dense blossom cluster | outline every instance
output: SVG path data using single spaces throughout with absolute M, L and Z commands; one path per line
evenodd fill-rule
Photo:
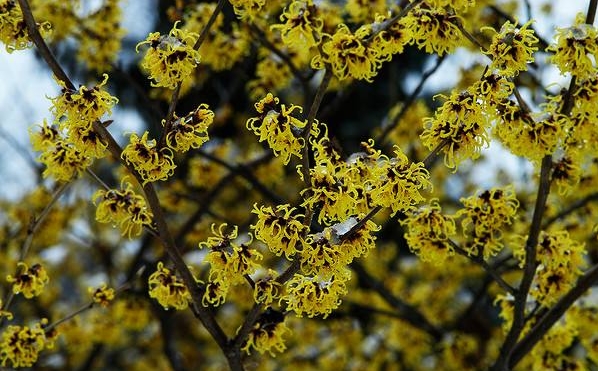
M 198 34 L 182 29 L 178 29 L 176 23 L 168 35 L 162 35 L 158 32 L 150 33 L 145 41 L 140 42 L 136 48 L 138 51 L 140 46 L 147 44 L 150 45 L 144 56 L 141 65 L 149 74 L 149 76 L 152 80 L 152 86 L 169 88 L 173 89 L 187 77 L 191 74 L 193 70 L 198 64 L 200 60 L 200 55 L 198 51 L 194 49 L 194 44 L 198 38 Z
M 38 264 L 35 264 L 30 267 L 26 264 L 20 261 L 17 265 L 20 272 L 14 277 L 11 274 L 6 277 L 7 282 L 11 283 L 13 293 L 18 294 L 23 294 L 24 297 L 29 299 L 42 293 L 49 280 L 48 274 L 42 265 Z
M 178 310 L 182 310 L 187 308 L 191 297 L 189 292 L 183 281 L 168 268 L 166 268 L 162 262 L 158 262 L 157 266 L 157 270 L 150 275 L 148 280 L 149 292 L 149 296 L 157 300 L 165 309 L 174 308 Z
M 48 94 L 52 116 L 30 130 L 31 147 L 39 153 L 38 188 L 0 201 L 0 265 L 5 271 L 0 314 L 0 368 L 57 368 L 182 369 L 198 363 L 205 369 L 316 370 L 592 370 L 598 362 L 598 307 L 590 287 L 598 275 L 598 206 L 598 32 L 593 24 L 597 1 L 589 1 L 588 11 L 557 27 L 552 40 L 540 38 L 533 17 L 518 23 L 519 3 L 482 0 L 337 1 L 287 0 L 171 1 L 157 18 L 156 32 L 134 42 L 123 27 L 125 11 L 121 1 L 0 0 L 0 39 L 9 53 L 35 46 L 54 75 L 58 94 Z M 118 135 L 110 117 L 119 107 L 118 91 L 123 109 L 135 109 L 144 124 L 139 130 Z M 460 64 L 455 85 L 431 94 L 428 83 L 444 62 Z M 503 162 L 488 176 L 486 148 L 500 144 L 520 160 Z M 551 65 L 568 83 L 546 80 Z M 77 65 L 61 66 L 71 52 Z M 96 76 L 96 85 L 74 81 Z
M 471 238 L 464 247 L 468 254 L 482 256 L 486 260 L 498 253 L 503 246 L 501 242 L 502 236 L 502 232 L 507 224 L 511 224 L 514 217 L 519 206 L 519 202 L 516 197 L 512 186 L 504 189 L 493 189 L 485 191 L 476 196 L 460 199 L 465 207 L 457 212 L 457 217 L 462 217 L 462 226 L 464 235 Z
M 96 205 L 96 220 L 103 223 L 111 223 L 115 226 L 119 225 L 122 235 L 130 237 L 139 235 L 144 227 L 151 227 L 153 215 L 146 205 L 145 199 L 134 191 L 131 183 L 124 181 L 120 190 L 111 189 L 107 190 L 99 190 L 91 197 Z

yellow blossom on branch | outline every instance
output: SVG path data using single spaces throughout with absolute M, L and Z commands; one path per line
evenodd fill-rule
M 284 324 L 284 314 L 269 307 L 258 319 L 249 333 L 248 337 L 241 349 L 249 354 L 252 348 L 262 354 L 267 351 L 270 355 L 275 356 L 274 351 L 283 352 L 286 348 L 283 337 L 292 331 Z
M 429 206 L 417 210 L 401 223 L 407 226 L 407 233 L 405 233 L 405 238 L 411 251 L 426 262 L 431 262 L 437 265 L 441 264 L 450 256 L 454 254 L 454 249 L 450 242 L 450 238 L 456 234 L 455 222 L 452 216 L 442 214 L 438 199 L 434 199 Z
M 151 226 L 153 215 L 146 205 L 145 199 L 140 195 L 135 193 L 130 182 L 124 181 L 120 190 L 111 189 L 109 190 L 99 190 L 93 195 L 92 200 L 97 207 L 96 212 L 96 220 L 103 223 L 111 223 L 120 227 L 122 235 L 127 237 L 138 236 L 144 227 Z
M 199 35 L 195 33 L 177 28 L 176 23 L 168 35 L 161 35 L 158 32 L 150 33 L 146 40 L 137 44 L 136 49 L 138 52 L 141 45 L 147 44 L 150 45 L 142 60 L 141 65 L 149 74 L 149 78 L 153 80 L 151 84 L 156 87 L 164 87 L 173 89 L 187 77 L 191 74 L 200 61 L 200 54 L 193 47 Z
M 145 183 L 160 180 L 165 180 L 174 173 L 175 166 L 170 148 L 164 148 L 158 149 L 154 139 L 148 140 L 149 131 L 145 131 L 140 139 L 136 133 L 131 134 L 129 144 L 123 150 L 121 156 L 124 161 L 132 166 L 141 176 Z
M 186 152 L 192 148 L 198 148 L 203 144 L 209 140 L 207 130 L 209 125 L 213 122 L 214 112 L 209 109 L 207 104 L 200 104 L 198 108 L 183 117 L 179 118 L 175 117 L 174 123 L 166 136 L 166 142 L 169 148 L 179 152 Z
M 5 367 L 17 368 L 24 367 L 32 367 L 37 360 L 40 352 L 45 349 L 53 347 L 53 338 L 47 338 L 46 333 L 42 327 L 45 321 L 41 322 L 32 327 L 11 325 L 4 329 L 0 343 L 0 366 Z
M 444 162 L 446 166 L 456 171 L 458 165 L 465 159 L 475 159 L 479 157 L 481 149 L 489 143 L 488 130 L 490 126 L 489 116 L 484 112 L 484 107 L 475 95 L 467 90 L 461 92 L 453 91 L 450 97 L 439 95 L 447 100 L 436 112 L 433 118 L 424 118 L 424 130 L 420 137 L 423 143 L 428 149 L 433 150 L 441 145 L 444 153 Z
M 166 268 L 162 262 L 158 262 L 157 269 L 154 273 L 151 274 L 148 280 L 149 290 L 149 296 L 157 300 L 161 306 L 166 309 L 173 308 L 180 310 L 187 309 L 191 296 L 187 288 L 181 279 L 174 274 L 170 269 Z
M 498 32 L 489 26 L 482 29 L 488 29 L 494 32 L 491 44 L 487 51 L 482 51 L 493 59 L 490 68 L 507 77 L 511 77 L 516 76 L 519 72 L 527 70 L 527 65 L 534 61 L 533 53 L 538 50 L 537 44 L 538 40 L 530 26 L 533 21 L 529 21 L 520 27 L 507 20 Z
M 246 123 L 247 128 L 259 136 L 259 142 L 266 141 L 276 156 L 281 156 L 285 165 L 289 162 L 292 155 L 302 158 L 301 150 L 304 145 L 303 138 L 299 138 L 299 130 L 305 127 L 306 122 L 297 118 L 295 112 L 302 113 L 302 108 L 292 104 L 288 107 L 284 104 L 279 104 L 279 98 L 275 97 L 269 92 L 266 96 L 255 104 L 255 108 L 259 116 L 248 119 Z
M 304 215 L 296 213 L 296 209 L 287 204 L 276 206 L 275 210 L 271 207 L 267 207 L 263 206 L 259 208 L 255 204 L 252 212 L 257 215 L 257 220 L 255 224 L 250 227 L 254 230 L 256 239 L 264 242 L 273 253 L 279 256 L 283 254 L 289 259 L 297 252 L 297 247 L 301 248 L 301 242 L 303 233 L 305 229 L 301 219 Z
M 48 274 L 41 264 L 35 264 L 30 267 L 25 262 L 18 262 L 17 267 L 20 273 L 15 276 L 9 275 L 6 278 L 7 282 L 12 284 L 12 290 L 14 294 L 18 294 L 22 293 L 25 298 L 30 299 L 41 294 L 44 288 L 47 284 L 49 280 Z
M 113 301 L 115 296 L 114 289 L 110 288 L 105 284 L 103 284 L 97 288 L 89 287 L 88 292 L 92 295 L 92 299 L 94 303 L 98 303 L 103 307 L 107 307 L 111 301 Z
M 558 28 L 555 37 L 556 43 L 549 46 L 546 50 L 554 53 L 549 60 L 558 67 L 562 74 L 571 73 L 580 78 L 587 78 L 596 74 L 596 61 L 598 57 L 598 30 L 593 26 L 585 23 L 585 15 L 580 13 L 577 17 L 574 25 L 567 28 Z
M 424 201 L 424 198 L 420 192 L 425 189 L 430 189 L 432 185 L 429 179 L 429 173 L 421 162 L 417 163 L 412 163 L 397 145 L 395 146 L 394 157 L 380 163 L 372 171 L 372 179 L 367 182 L 371 188 L 370 193 L 372 201 L 375 205 L 386 207 L 391 207 L 393 215 L 400 211 L 405 211 Z

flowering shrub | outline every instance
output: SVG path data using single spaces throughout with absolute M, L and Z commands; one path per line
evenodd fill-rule
M 592 287 L 598 283 L 598 66 L 598 30 L 593 26 L 597 0 L 570 22 L 558 24 L 550 41 L 535 32 L 536 20 L 518 17 L 527 2 L 420 0 L 385 1 L 235 0 L 168 2 L 160 24 L 143 40 L 131 40 L 122 25 L 124 1 L 102 0 L 89 9 L 79 0 L 0 0 L 0 40 L 9 54 L 36 48 L 55 80 L 58 94 L 45 93 L 50 107 L 46 120 L 30 124 L 29 137 L 39 176 L 37 186 L 16 199 L 0 200 L 0 265 L 2 269 L 0 312 L 0 364 L 1 368 L 136 370 L 250 370 L 595 370 L 598 366 L 598 305 Z M 462 68 L 454 86 L 430 93 L 423 88 L 447 59 Z M 487 148 L 501 145 L 531 171 L 491 169 L 484 159 L 499 152 Z M 124 107 L 137 110 L 144 119 L 140 129 L 121 133 L 111 127 L 113 113 Z M 436 64 L 426 71 L 410 70 L 407 61 L 435 60 Z M 412 93 L 403 79 L 408 73 L 421 79 Z M 124 51 L 138 58 L 131 68 L 120 63 Z M 453 57 L 466 48 L 473 65 Z M 76 46 L 76 58 L 53 55 Z M 475 176 L 479 168 L 492 175 L 480 182 Z M 546 69 L 567 82 L 550 81 Z

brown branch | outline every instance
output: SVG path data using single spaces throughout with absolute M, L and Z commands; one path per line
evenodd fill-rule
M 530 228 L 525 246 L 525 261 L 523 271 L 523 277 L 515 295 L 514 306 L 513 321 L 501 348 L 497 360 L 490 370 L 497 371 L 508 371 L 508 367 L 512 352 L 525 326 L 525 310 L 528 296 L 538 264 L 536 260 L 536 248 L 541 227 L 547 199 L 550 189 L 550 181 L 552 166 L 552 156 L 546 155 L 542 160 L 539 183 L 534 211 Z
M 183 82 L 179 82 L 173 91 L 169 105 L 168 111 L 164 123 L 164 128 L 161 136 L 158 142 L 158 149 L 163 148 L 166 144 L 166 136 L 170 131 L 174 122 L 174 116 L 176 107 L 179 100 L 180 90 Z M 202 44 L 206 38 L 211 28 L 221 11 L 224 5 L 228 1 L 224 0 L 219 0 L 214 10 L 200 34 L 193 47 L 194 50 L 199 50 Z
M 509 369 L 514 368 L 523 357 L 532 349 L 571 306 L 579 298 L 592 286 L 598 282 L 598 265 L 594 265 L 591 269 L 586 272 L 578 281 L 576 285 L 539 319 L 533 327 L 516 345 L 513 350 L 508 366 Z
M 502 289 L 509 293 L 514 295 L 517 290 L 507 283 L 494 268 L 490 265 L 480 256 L 472 255 L 468 253 L 453 241 L 449 239 L 449 243 L 458 254 L 467 258 L 473 262 L 481 266 L 492 278 Z
M 66 88 L 71 90 L 75 90 L 75 87 L 56 59 L 43 39 L 37 27 L 37 24 L 34 18 L 29 4 L 27 0 L 18 0 L 27 29 L 30 37 L 37 49 L 48 66 L 56 77 L 65 84 Z

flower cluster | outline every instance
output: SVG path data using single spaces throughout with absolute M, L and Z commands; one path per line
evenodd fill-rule
M 399 22 L 404 26 L 406 34 L 411 35 L 409 43 L 415 43 L 420 49 L 424 49 L 428 53 L 435 53 L 442 55 L 453 52 L 462 42 L 462 36 L 457 24 L 461 23 L 461 19 L 451 11 L 447 11 L 444 7 L 426 7 L 420 6 L 412 11 Z
M 49 127 L 45 121 L 40 133 L 31 133 L 31 140 L 36 148 L 42 151 L 42 153 L 37 160 L 44 164 L 45 168 L 43 174 L 44 177 L 51 177 L 60 182 L 67 182 L 80 175 L 92 164 L 92 159 L 83 153 L 65 138 L 54 128 Z M 49 141 L 44 136 L 53 132 L 58 134 Z
M 255 302 L 267 306 L 273 303 L 274 301 L 279 299 L 282 292 L 282 284 L 275 279 L 277 274 L 274 270 L 268 269 L 268 275 L 255 281 L 254 293 L 253 295 Z
M 40 352 L 45 349 L 49 349 L 53 347 L 53 338 L 49 338 L 43 328 L 45 320 L 32 327 L 22 326 L 16 326 L 12 325 L 7 327 L 2 334 L 2 339 L 0 343 L 0 365 L 3 367 L 17 368 L 22 367 L 32 367 L 37 360 Z
M 484 106 L 479 102 L 477 96 L 468 90 L 460 92 L 453 91 L 450 97 L 439 95 L 447 100 L 436 112 L 433 118 L 424 118 L 424 130 L 421 137 L 423 143 L 429 150 L 435 150 L 440 147 L 445 154 L 444 161 L 446 166 L 456 171 L 458 164 L 466 159 L 475 159 L 479 157 L 482 146 L 489 144 L 488 130 L 490 126 L 489 117 L 484 110 Z
M 249 235 L 249 240 L 244 243 L 238 243 L 234 240 L 238 238 L 238 229 L 235 225 L 229 230 L 228 224 L 221 224 L 217 229 L 215 223 L 210 227 L 214 236 L 208 238 L 207 241 L 198 243 L 200 249 L 206 248 L 209 249 L 207 255 L 204 259 L 204 263 L 210 264 L 210 272 L 208 277 L 208 281 L 203 299 L 204 306 L 213 305 L 219 305 L 224 303 L 228 291 L 230 287 L 244 282 L 246 275 L 254 274 L 261 265 L 257 262 L 263 258 L 262 254 L 256 250 L 249 247 L 252 241 L 251 235 Z
M 286 45 L 293 49 L 302 50 L 306 51 L 315 46 L 319 41 L 319 34 L 322 32 L 323 22 L 319 15 L 318 7 L 314 5 L 313 0 L 295 0 L 286 7 L 280 17 L 281 24 L 276 24 L 270 27 L 273 30 L 280 30 L 282 42 Z
M 428 189 L 432 187 L 429 177 L 429 173 L 425 168 L 423 163 L 412 163 L 399 147 L 395 145 L 394 150 L 395 157 L 379 162 L 372 170 L 372 177 L 368 184 L 371 187 L 370 194 L 373 204 L 385 207 L 390 207 L 393 215 L 400 211 L 405 211 L 424 201 L 426 199 L 421 195 L 420 190 Z
M 450 256 L 454 254 L 454 249 L 451 243 L 450 238 L 456 234 L 455 222 L 452 216 L 442 214 L 438 199 L 433 199 L 429 206 L 421 208 L 414 212 L 401 222 L 408 229 L 404 236 L 409 246 L 410 250 L 420 257 L 422 261 L 431 262 L 437 265 L 442 264 Z
M 112 109 L 117 102 L 118 104 L 118 99 L 112 96 L 104 89 L 108 79 L 108 74 L 103 74 L 104 79 L 101 83 L 91 88 L 82 85 L 78 90 L 72 90 L 65 87 L 63 82 L 57 81 L 62 87 L 62 91 L 60 95 L 51 99 L 52 103 L 51 109 L 55 116 L 55 122 L 61 130 L 66 131 L 68 140 L 80 151 L 87 156 L 94 158 L 100 158 L 104 156 L 106 145 L 92 127 L 92 123 L 102 118 L 103 116 L 112 114 Z
M 92 128 L 92 124 L 100 119 L 106 114 L 110 115 L 112 107 L 119 101 L 103 89 L 109 77 L 104 74 L 104 80 L 99 84 L 91 88 L 82 85 L 78 90 L 67 89 L 59 80 L 62 90 L 60 95 L 51 99 L 52 103 L 51 111 L 55 114 L 54 122 L 50 125 L 44 120 L 43 125 L 39 125 L 39 130 L 30 130 L 30 140 L 34 150 L 42 152 L 38 160 L 46 165 L 44 176 L 51 176 L 59 181 L 68 181 L 79 175 L 92 163 L 93 159 L 105 156 L 106 145 L 102 139 Z
M 153 215 L 151 211 L 147 208 L 145 199 L 134 191 L 131 183 L 124 180 L 120 190 L 111 189 L 109 190 L 98 190 L 92 197 L 94 203 L 97 207 L 96 212 L 96 220 L 103 223 L 111 223 L 116 226 L 117 224 L 121 230 L 122 236 L 126 235 L 130 238 L 139 235 L 144 227 L 151 226 Z
M 273 356 L 275 356 L 274 350 L 278 352 L 283 352 L 286 348 L 283 337 L 291 332 L 284 322 L 284 314 L 269 307 L 258 319 L 249 333 L 247 339 L 241 349 L 249 354 L 251 349 L 255 349 L 261 354 L 268 352 Z
M 114 289 L 110 288 L 105 284 L 102 284 L 99 288 L 88 287 L 88 291 L 92 296 L 93 302 L 99 304 L 103 307 L 107 307 L 110 302 L 114 300 L 115 294 Z
M 572 288 L 579 276 L 583 273 L 581 269 L 585 264 L 585 260 L 584 256 L 586 252 L 584 244 L 571 239 L 567 231 L 550 232 L 541 231 L 537 245 L 536 262 L 539 264 L 536 273 L 534 286 L 531 291 L 531 295 L 542 305 L 548 307 L 556 303 L 558 299 Z M 525 244 L 522 238 L 519 247 L 514 251 L 514 255 L 519 261 L 522 267 L 525 260 Z
M 129 144 L 123 150 L 121 156 L 123 160 L 137 171 L 144 181 L 144 184 L 148 182 L 153 182 L 159 180 L 165 180 L 172 175 L 176 166 L 174 163 L 173 156 L 169 148 L 158 148 L 155 139 L 148 140 L 149 131 L 145 131 L 141 138 L 135 133 L 131 134 Z
M 537 44 L 538 40 L 532 29 L 528 28 L 533 21 L 529 21 L 522 26 L 518 28 L 516 24 L 512 24 L 510 21 L 506 21 L 502 26 L 498 33 L 492 28 L 484 27 L 494 32 L 491 44 L 487 51 L 482 51 L 492 58 L 491 69 L 506 77 L 511 77 L 516 76 L 519 72 L 527 70 L 527 65 L 534 61 L 533 53 L 538 50 Z
M 175 118 L 174 122 L 166 136 L 166 142 L 169 148 L 179 152 L 186 152 L 192 148 L 198 148 L 203 144 L 209 140 L 207 130 L 209 126 L 213 121 L 214 116 L 214 112 L 209 109 L 207 104 L 201 104 L 198 108 L 181 118 Z
M 271 252 L 279 256 L 283 254 L 289 259 L 301 248 L 302 242 L 302 237 L 306 229 L 301 220 L 305 216 L 296 213 L 296 209 L 287 204 L 276 206 L 275 210 L 269 206 L 263 206 L 259 208 L 255 204 L 252 213 L 257 214 L 257 222 L 250 227 L 254 230 L 255 239 L 263 242 L 267 245 Z
M 301 274 L 295 274 L 285 285 L 285 293 L 281 300 L 286 302 L 287 310 L 295 312 L 297 316 L 302 317 L 304 314 L 311 318 L 316 316 L 321 315 L 325 318 L 335 309 L 340 305 L 341 301 L 340 297 L 347 293 L 346 282 L 351 278 L 351 272 L 346 268 L 336 271 L 331 275 L 306 276 Z
M 39 295 L 42 293 L 44 288 L 49 280 L 48 274 L 41 264 L 35 264 L 30 267 L 25 262 L 20 262 L 16 265 L 20 272 L 16 277 L 9 275 L 6 278 L 7 282 L 12 284 L 12 290 L 14 294 L 23 294 L 24 297 L 29 299 Z
M 168 35 L 162 35 L 158 32 L 150 33 L 146 40 L 137 44 L 136 49 L 138 51 L 141 45 L 148 44 L 149 48 L 141 61 L 141 65 L 149 74 L 149 78 L 153 80 L 151 84 L 156 87 L 162 87 L 173 89 L 187 77 L 191 74 L 200 61 L 200 56 L 198 51 L 194 49 L 194 44 L 199 36 L 195 33 L 177 28 L 176 22 L 173 28 Z
M 463 247 L 468 254 L 476 256 L 483 256 L 483 260 L 488 260 L 491 256 L 495 256 L 503 246 L 500 241 L 502 236 L 501 232 L 507 224 L 511 224 L 519 206 L 519 202 L 516 197 L 513 187 L 508 187 L 504 188 L 494 188 L 483 192 L 476 196 L 460 199 L 465 207 L 457 212 L 457 217 L 463 217 L 462 226 L 464 235 L 473 238 Z
M 309 235 L 305 238 L 301 252 L 301 269 L 303 273 L 311 275 L 324 275 L 329 276 L 341 270 L 347 265 L 351 263 L 354 259 L 365 255 L 375 247 L 375 237 L 371 233 L 379 230 L 379 228 L 373 221 L 368 221 L 362 226 L 349 235 L 344 235 L 353 227 L 357 226 L 357 220 L 350 217 L 347 221 L 325 228 L 323 232 Z
M 367 46 L 363 41 L 364 37 L 371 31 L 367 28 L 362 27 L 353 34 L 345 24 L 340 24 L 333 35 L 323 33 L 322 40 L 321 54 L 317 54 L 311 61 L 312 67 L 317 69 L 321 69 L 328 65 L 331 67 L 334 74 L 340 81 L 350 77 L 371 82 L 382 62 L 377 57 L 377 51 Z
M 173 273 L 170 269 L 166 268 L 162 262 L 158 262 L 156 271 L 150 275 L 148 280 L 149 290 L 149 296 L 157 300 L 165 309 L 174 308 L 177 310 L 182 310 L 187 308 L 191 297 L 190 293 L 182 280 Z
M 302 108 L 292 104 L 289 108 L 284 104 L 279 104 L 279 98 L 275 97 L 269 92 L 266 96 L 255 104 L 255 109 L 260 116 L 248 119 L 246 123 L 247 128 L 259 136 L 259 142 L 266 141 L 276 156 L 281 156 L 285 165 L 289 162 L 292 155 L 302 158 L 301 150 L 304 145 L 302 138 L 299 138 L 299 130 L 305 128 L 306 122 L 295 117 L 295 111 L 302 112 Z
M 258 16 L 266 3 L 266 0 L 232 0 L 230 2 L 233 7 L 235 13 L 239 19 L 252 21 L 251 20 Z
M 550 58 L 551 63 L 557 66 L 562 74 L 571 73 L 575 75 L 579 78 L 587 78 L 595 75 L 596 71 L 595 61 L 598 59 L 598 30 L 593 26 L 585 23 L 585 16 L 580 13 L 577 17 L 574 25 L 567 28 L 558 28 L 555 37 L 556 43 L 549 46 L 547 50 L 555 53 Z
M 26 25 L 23 19 L 21 10 L 16 0 L 0 0 L 0 42 L 5 43 L 5 48 L 8 53 L 11 53 L 16 50 L 22 50 L 28 48 L 32 45 Z M 49 29 L 49 23 L 44 23 L 38 26 L 44 35 Z
M 557 147 L 566 129 L 571 126 L 570 119 L 559 113 L 553 108 L 548 106 L 544 106 L 544 112 L 533 115 L 519 107 L 514 101 L 508 100 L 499 105 L 499 110 L 502 123 L 495 127 L 495 133 L 502 142 L 510 151 L 516 155 L 523 156 L 534 161 L 540 161 L 543 156 L 553 153 Z

